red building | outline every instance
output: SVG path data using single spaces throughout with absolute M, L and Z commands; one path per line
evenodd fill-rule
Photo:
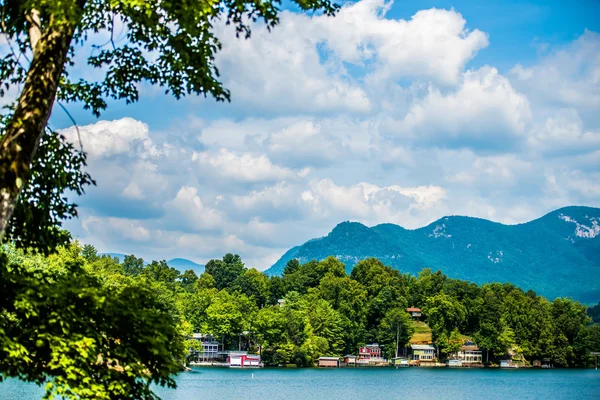
M 372 344 L 366 345 L 359 349 L 359 360 L 381 359 L 381 350 L 380 346 L 376 343 Z

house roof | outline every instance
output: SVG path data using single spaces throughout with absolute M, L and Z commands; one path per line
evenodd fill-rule
M 435 350 L 435 347 L 432 345 L 426 344 L 428 345 L 412 344 L 411 347 L 412 349 L 417 350 L 431 350 L 429 349 Z
M 318 358 L 320 359 L 318 360 L 324 360 L 339 361 L 339 358 L 337 357 L 331 357 L 323 356 Z
M 421 309 L 414 307 L 410 307 L 405 309 L 407 310 L 405 311 L 410 312 L 421 312 Z
M 478 346 L 474 345 L 465 345 L 461 347 L 461 350 L 466 351 L 464 350 L 471 351 L 478 351 L 481 349 Z

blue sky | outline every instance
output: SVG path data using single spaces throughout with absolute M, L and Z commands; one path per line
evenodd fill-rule
M 68 107 L 80 126 L 85 149 L 90 153 L 89 170 L 99 184 L 80 199 L 80 218 L 66 225 L 84 242 L 94 244 L 102 251 L 133 253 L 148 259 L 184 257 L 201 263 L 230 251 L 240 253 L 249 266 L 266 269 L 288 248 L 329 232 L 340 221 L 352 220 L 371 225 L 390 221 L 412 229 L 449 214 L 472 215 L 506 223 L 520 223 L 567 204 L 600 206 L 600 22 L 600 4 L 596 1 L 399 1 L 393 4 L 375 0 L 346 3 L 337 17 L 308 16 L 289 9 L 282 13 L 280 25 L 270 33 L 257 24 L 250 40 L 237 39 L 229 27 L 215 26 L 224 47 L 215 60 L 232 95 L 231 104 L 215 104 L 211 99 L 191 98 L 175 101 L 157 88 L 141 86 L 141 100 L 132 106 L 113 101 L 99 121 L 75 105 Z M 75 132 L 66 116 L 57 107 L 50 123 L 74 139 Z M 80 66 L 82 74 L 94 74 Z

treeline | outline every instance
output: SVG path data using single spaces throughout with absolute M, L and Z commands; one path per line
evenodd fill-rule
M 526 292 L 508 283 L 476 284 L 449 278 L 441 272 L 424 269 L 417 277 L 401 273 L 375 259 L 362 260 L 348 276 L 343 264 L 333 257 L 300 265 L 296 259 L 287 264 L 282 276 L 269 277 L 253 268 L 247 269 L 239 255 L 227 254 L 221 259 L 209 261 L 200 277 L 191 270 L 181 273 L 163 261 L 153 261 L 147 265 L 140 257 L 128 256 L 121 262 L 116 258 L 98 255 L 94 246 L 73 244 L 48 258 L 21 254 L 11 256 L 27 267 L 63 275 L 68 266 L 80 262 L 87 278 L 93 277 L 103 291 L 106 300 L 128 290 L 145 294 L 146 300 L 121 305 L 132 318 L 154 324 L 145 327 L 146 346 L 153 347 L 149 327 L 168 330 L 168 336 L 157 333 L 157 337 L 183 343 L 184 348 L 198 350 L 198 343 L 189 339 L 194 331 L 209 334 L 223 342 L 226 349 L 237 350 L 240 346 L 251 351 L 261 350 L 262 360 L 267 365 L 293 364 L 311 367 L 320 356 L 338 356 L 357 353 L 359 346 L 373 342 L 381 344 L 386 357 L 393 357 L 407 345 L 413 333 L 413 325 L 405 308 L 420 307 L 442 359 L 459 348 L 467 336 L 484 350 L 484 360 L 495 362 L 510 356 L 527 360 L 549 358 L 555 366 L 582 367 L 592 364 L 589 351 L 600 351 L 600 326 L 593 325 L 585 306 L 571 299 L 560 298 L 550 301 L 530 291 Z M 127 321 L 122 321 L 121 334 L 138 335 Z M 184 363 L 177 344 L 177 359 Z
M 476 284 L 449 278 L 439 271 L 423 270 L 417 277 L 401 273 L 375 259 L 360 261 L 348 276 L 343 264 L 333 257 L 301 264 L 295 259 L 287 264 L 282 276 L 269 277 L 255 269 L 247 269 L 239 255 L 228 254 L 219 260 L 210 260 L 199 277 L 191 269 L 182 274 L 162 261 L 145 265 L 142 259 L 130 255 L 120 264 L 114 259 L 94 255 L 93 249 L 85 245 L 83 253 L 95 272 L 142 277 L 154 283 L 157 294 L 190 330 L 213 335 L 224 343 L 226 348 L 237 349 L 242 341 L 256 351 L 260 347 L 263 361 L 269 365 L 293 363 L 302 366 L 312 366 L 319 356 L 338 356 L 355 353 L 362 344 L 374 342 L 381 344 L 387 357 L 391 357 L 408 344 L 412 334 L 412 325 L 405 308 L 412 306 L 421 308 L 441 357 L 456 351 L 462 344 L 465 337 L 472 338 L 486 353 L 490 362 L 507 357 L 523 357 L 527 360 L 549 358 L 554 365 L 567 367 L 586 366 L 592 362 L 588 352 L 600 350 L 600 327 L 591 325 L 585 306 L 571 299 L 560 298 L 550 301 L 530 291 L 526 292 L 508 283 Z

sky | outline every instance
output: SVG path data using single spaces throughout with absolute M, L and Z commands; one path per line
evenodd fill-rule
M 349 220 L 366 224 L 393 223 L 416 229 L 447 215 L 470 215 L 509 224 L 529 221 L 566 205 L 600 206 L 600 19 L 600 1 L 396 1 L 364 0 L 345 4 L 335 18 L 302 14 L 289 7 L 281 13 L 281 24 L 269 34 L 261 24 L 254 25 L 251 40 L 237 39 L 231 28 L 220 24 L 214 27 L 223 47 L 215 60 L 225 87 L 231 90 L 232 103 L 225 104 L 195 96 L 176 101 L 159 88 L 141 85 L 139 102 L 131 105 L 113 101 L 98 120 L 75 103 L 68 107 L 79 127 L 91 174 L 98 184 L 78 199 L 80 217 L 64 225 L 83 243 L 92 243 L 102 252 L 132 253 L 149 260 L 182 257 L 201 263 L 229 252 L 240 253 L 247 266 L 265 270 L 291 247 L 327 234 L 338 223 Z M 74 141 L 77 134 L 66 114 L 56 107 L 49 123 Z M 81 74 L 95 74 L 79 64 Z

